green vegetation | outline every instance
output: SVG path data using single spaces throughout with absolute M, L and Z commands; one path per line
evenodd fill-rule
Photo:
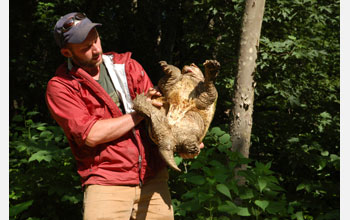
M 286 0 L 266 1 L 255 77 L 256 85 L 250 155 L 248 159 L 230 151 L 231 143 L 229 133 L 230 113 L 238 56 L 240 31 L 244 0 L 153 1 L 149 0 L 135 1 L 60 0 L 28 1 L 12 0 L 10 4 L 10 100 L 9 191 L 10 219 L 23 220 L 48 219 L 81 219 L 82 203 L 82 191 L 74 160 L 63 132 L 50 116 L 45 103 L 44 96 L 47 81 L 52 77 L 58 65 L 64 61 L 53 39 L 52 30 L 55 23 L 60 16 L 72 11 L 83 11 L 94 21 L 104 24 L 99 29 L 104 51 L 133 52 L 133 57 L 142 64 L 155 84 L 162 74 L 158 64 L 161 59 L 178 66 L 194 62 L 200 66 L 207 59 L 215 58 L 221 63 L 222 69 L 216 84 L 219 94 L 216 113 L 211 127 L 204 141 L 205 147 L 196 160 L 176 159 L 183 173 L 170 172 L 170 183 L 176 219 L 305 219 L 310 220 L 339 219 L 340 197 L 340 113 L 340 83 L 339 0 Z M 233 176 L 234 168 L 247 164 L 247 170 L 240 172 L 247 180 L 246 186 L 238 186 Z

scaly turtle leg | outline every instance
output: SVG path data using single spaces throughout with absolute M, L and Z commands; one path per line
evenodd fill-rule
M 220 63 L 218 61 L 214 60 L 207 60 L 204 62 L 205 70 L 205 78 L 204 83 L 199 85 L 197 88 L 198 99 L 196 100 L 196 104 L 197 108 L 202 109 L 204 109 L 215 102 L 217 98 L 218 94 L 214 84 L 216 78 L 219 72 L 220 67 Z

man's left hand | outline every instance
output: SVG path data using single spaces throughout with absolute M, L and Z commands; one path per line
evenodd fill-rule
M 155 99 L 162 96 L 162 95 L 158 90 L 154 88 L 150 88 L 147 93 L 146 96 L 147 96 L 147 100 L 152 102 L 153 105 L 157 107 L 161 107 L 163 104 Z

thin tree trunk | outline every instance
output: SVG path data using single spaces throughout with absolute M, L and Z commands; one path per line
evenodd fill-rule
M 245 10 L 243 18 L 240 47 L 240 51 L 238 67 L 235 83 L 235 94 L 233 100 L 234 105 L 231 112 L 232 112 L 230 120 L 230 129 L 232 144 L 232 150 L 240 152 L 244 156 L 248 158 L 249 156 L 250 142 L 251 131 L 253 122 L 252 118 L 254 98 L 254 90 L 255 86 L 254 77 L 254 73 L 256 66 L 256 61 L 263 16 L 265 4 L 265 0 L 246 0 Z M 244 179 L 239 178 L 240 184 L 244 184 Z M 245 170 L 245 167 L 241 168 Z

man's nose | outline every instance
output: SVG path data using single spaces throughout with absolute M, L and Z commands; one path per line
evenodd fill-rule
M 94 43 L 92 46 L 92 50 L 94 54 L 99 53 L 100 53 L 100 49 L 101 50 L 97 43 Z

